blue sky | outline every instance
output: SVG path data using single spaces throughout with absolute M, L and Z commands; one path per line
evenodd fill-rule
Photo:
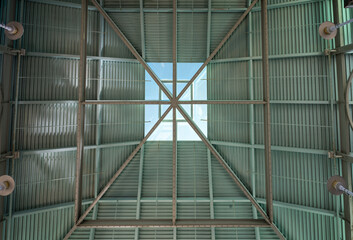
M 192 92 L 190 88 L 185 92 L 181 100 L 191 100 L 191 96 L 193 93 L 193 100 L 207 100 L 206 68 L 194 82 Z M 177 77 L 178 81 L 177 88 L 178 95 L 187 83 L 184 81 L 189 81 L 203 63 L 177 63 Z M 207 137 L 207 105 L 194 105 L 193 107 L 190 105 L 182 105 L 182 106 L 190 116 L 192 115 L 195 122 Z M 165 119 L 159 126 L 148 140 L 172 140 L 172 112 L 170 112 Z M 145 134 L 148 132 L 159 118 L 159 107 L 162 115 L 169 105 L 145 105 Z M 189 125 L 183 118 L 179 112 L 177 112 L 177 117 L 178 121 L 177 128 L 177 136 L 178 140 L 200 140 L 200 139 Z M 163 100 L 167 100 L 167 97 L 160 91 L 158 85 L 153 80 L 150 75 L 146 72 L 145 99 L 148 100 L 158 100 L 159 96 Z M 149 66 L 162 81 L 171 81 L 173 76 L 172 63 L 149 63 Z M 168 88 L 170 92 L 173 92 L 172 83 L 168 82 L 164 85 Z

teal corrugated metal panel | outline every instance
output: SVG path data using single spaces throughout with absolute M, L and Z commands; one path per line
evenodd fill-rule
M 180 240 L 188 240 L 192 239 L 197 240 L 211 240 L 211 229 L 207 228 L 195 229 L 191 228 L 187 228 L 183 229 L 177 229 L 177 239 Z
M 138 8 L 139 6 L 139 0 L 104 0 L 104 6 L 108 8 Z
M 305 101 L 327 101 L 330 99 L 331 89 L 331 83 L 329 78 L 328 61 L 326 57 L 322 56 L 323 57 L 312 57 L 283 59 L 273 59 L 269 61 L 270 79 L 270 94 L 271 100 L 282 100 Z M 262 61 L 255 61 L 253 64 L 254 86 L 254 95 L 256 99 L 262 99 Z
M 173 6 L 173 0 L 144 0 L 144 7 L 147 8 L 172 8 Z
M 206 147 L 203 142 L 178 142 L 178 149 L 182 150 L 178 152 L 177 157 L 178 157 L 177 161 L 178 167 L 177 174 L 177 184 L 178 188 L 177 197 L 209 197 L 209 191 L 207 161 L 207 151 Z
M 322 52 L 328 45 L 327 41 L 320 37 L 318 33 L 318 29 L 320 24 L 325 21 L 328 21 L 325 13 L 327 10 L 327 2 L 322 1 L 305 4 L 296 5 L 288 7 L 278 8 L 274 10 L 269 10 L 268 14 L 269 32 L 269 55 L 275 55 L 292 54 L 316 52 Z M 261 56 L 261 26 L 260 11 L 253 13 L 252 47 L 254 56 Z
M 141 203 L 141 206 L 140 219 L 172 219 L 172 202 L 168 202 L 158 201 L 158 200 L 154 202 L 145 202 Z
M 43 4 L 26 1 L 25 4 L 24 24 L 25 32 L 23 38 L 23 48 L 25 48 L 27 52 L 43 52 L 50 53 L 73 54 L 79 54 L 80 44 L 80 9 L 76 8 L 62 7 L 49 4 Z M 97 55 L 98 51 L 98 12 L 94 11 L 89 11 L 88 18 L 88 26 L 87 47 L 88 55 Z
M 228 62 L 226 63 L 214 63 L 208 64 L 207 69 L 207 98 L 210 100 L 245 100 L 249 99 L 249 95 L 248 62 Z M 222 108 L 224 107 L 220 105 L 216 105 L 216 109 Z M 212 106 L 209 106 L 209 110 Z
M 239 18 L 241 15 L 241 13 L 212 13 L 211 18 L 211 29 L 210 48 L 211 53 L 217 46 Z M 246 51 L 246 49 L 243 50 Z
M 208 105 L 208 114 L 207 118 L 208 122 L 208 138 L 211 140 L 215 140 L 244 143 L 248 143 L 250 138 L 249 127 L 249 107 L 245 105 Z
M 343 237 L 338 234 L 336 226 L 337 222 L 337 219 L 328 216 L 318 215 L 310 213 L 284 208 L 280 208 L 274 207 L 274 220 L 279 228 L 284 234 L 288 239 L 298 239 L 307 240 L 318 239 L 322 240 L 341 239 Z
M 178 62 L 204 62 L 207 57 L 207 41 L 204 40 L 207 38 L 207 13 L 178 13 L 178 22 L 177 31 L 178 29 L 177 38 L 178 38 L 177 45 L 177 52 Z
M 224 203 L 216 202 L 214 204 L 214 210 L 215 218 L 218 219 L 252 219 L 253 217 L 253 213 L 252 204 L 248 202 L 237 202 L 233 201 L 235 202 L 222 202 Z
M 275 232 L 274 232 L 272 228 L 259 228 L 259 233 L 261 237 L 261 240 L 270 240 L 279 239 Z
M 24 150 L 57 148 L 75 146 L 76 144 L 76 137 L 77 111 L 76 113 L 77 104 L 73 103 L 68 103 L 64 104 L 49 104 L 27 105 L 19 105 L 18 112 L 18 116 L 19 122 L 17 130 L 17 149 Z M 95 119 L 95 108 L 91 106 L 86 107 L 85 135 L 84 137 L 86 145 L 93 145 L 95 142 L 95 125 L 94 127 Z
M 329 193 L 326 186 L 327 179 L 333 175 L 337 175 L 337 163 L 326 157 L 326 156 L 313 154 L 281 152 L 273 151 L 272 154 L 272 167 L 273 189 L 273 196 L 274 200 L 289 203 L 305 206 L 335 211 L 335 210 L 340 204 L 340 199 L 330 194 Z M 264 161 L 264 150 L 255 150 L 256 168 L 256 191 L 257 197 L 265 198 Z
M 123 163 L 131 153 L 134 150 L 135 146 L 127 146 L 123 147 L 105 148 L 104 148 L 100 150 L 101 154 L 101 171 L 99 174 L 100 179 L 99 180 L 100 184 L 100 188 L 103 188 L 108 182 L 114 174 L 121 166 Z M 132 183 L 125 179 L 124 183 L 128 183 L 134 186 L 134 183 Z M 135 190 L 132 190 L 131 194 L 133 195 L 131 196 L 136 196 Z M 116 180 L 118 184 L 120 180 L 120 177 Z M 120 193 L 112 192 L 113 196 L 116 196 L 113 194 L 118 194 Z M 124 190 L 129 191 L 129 188 Z M 131 181 L 134 182 L 135 180 Z M 133 161 L 135 160 L 134 158 Z M 124 170 L 123 173 L 124 175 Z
M 57 210 L 41 213 L 28 215 L 23 217 L 19 217 L 14 219 L 13 228 L 13 239 L 18 240 L 50 240 L 63 239 L 65 235 L 73 225 L 74 213 L 74 207 Z M 73 235 L 71 239 L 77 239 Z
M 111 61 L 105 61 L 103 64 L 103 76 L 101 98 L 103 100 L 143 100 L 145 92 L 145 81 L 144 77 L 145 71 L 141 64 L 135 63 L 127 63 Z
M 208 0 L 178 0 L 177 4 L 178 8 L 208 8 Z
M 144 136 L 144 105 L 105 105 L 102 109 L 102 134 L 101 141 L 103 144 L 108 143 L 112 143 L 141 140 Z
M 171 229 L 150 229 L 144 228 L 146 229 L 141 228 L 143 229 L 140 229 L 138 239 L 143 240 L 154 240 L 158 239 L 165 240 L 172 240 L 173 238 L 173 230 Z
M 212 156 L 211 157 L 212 174 L 213 186 L 213 194 L 215 198 L 220 197 L 218 198 L 231 197 L 244 197 L 243 193 L 239 188 L 234 181 L 216 159 Z
M 212 0 L 212 8 L 226 9 L 229 8 L 243 8 L 247 6 L 247 1 L 243 0 L 230 1 L 228 0 Z
M 248 18 L 245 18 L 242 22 L 233 33 L 216 55 L 213 59 L 223 59 L 243 57 L 249 57 L 249 47 L 249 43 Z M 224 35 L 220 34 L 219 42 L 216 41 L 212 44 L 217 44 L 214 47 L 218 45 L 227 32 L 231 29 L 236 22 L 237 18 L 234 18 L 233 23 L 231 20 L 229 23 L 228 29 L 224 29 Z M 221 21 L 219 22 L 214 23 L 214 26 L 218 28 L 223 27 L 222 17 L 224 16 L 224 13 L 220 14 L 221 13 L 214 13 L 211 15 L 216 14 L 215 18 L 217 17 L 220 19 L 215 19 L 215 21 Z M 212 34 L 217 31 L 219 31 L 212 28 L 211 30 Z M 214 50 L 211 45 L 210 51 Z M 228 17 L 231 17 L 230 13 Z M 219 24 L 220 26 L 215 25 Z M 242 69 L 245 70 L 247 69 Z M 228 18 L 227 19 L 228 22 Z
M 343 35 L 344 45 L 352 44 L 353 42 L 352 33 L 353 35 L 353 28 L 352 24 L 348 24 L 343 27 L 340 28 L 341 31 L 343 31 Z M 343 21 L 348 21 L 348 20 L 353 18 L 353 12 L 348 8 L 342 8 Z M 343 7 L 344 5 L 344 1 L 342 0 L 341 3 Z
M 211 218 L 210 207 L 210 203 L 208 202 L 199 202 L 193 201 L 195 202 L 185 203 L 178 203 L 177 206 L 177 217 L 180 219 L 209 219 Z
M 312 105 L 308 104 L 292 105 L 281 104 L 279 105 L 271 105 L 271 144 L 277 146 L 292 147 L 312 149 L 330 150 L 332 146 L 332 133 L 330 119 L 331 110 L 329 105 Z M 263 144 L 264 140 L 263 133 L 263 109 L 261 106 L 255 107 L 255 144 Z
M 14 210 L 18 211 L 50 205 L 74 201 L 75 183 L 75 162 L 76 154 L 75 150 L 70 152 L 50 153 L 46 153 L 27 155 L 23 155 L 19 160 L 15 162 L 14 171 L 14 178 L 16 183 L 16 187 L 14 193 Z M 94 172 L 95 166 L 94 159 L 94 150 L 86 150 L 83 165 L 83 198 L 90 198 L 94 196 Z
M 128 39 L 137 51 L 141 54 L 141 36 L 140 13 L 109 13 L 109 15 L 116 24 Z M 103 56 L 115 57 L 134 58 L 130 51 L 124 44 L 117 35 L 112 29 L 105 21 L 105 42 L 103 50 Z
M 172 197 L 172 143 L 168 141 L 162 141 L 160 142 L 150 142 L 145 145 L 144 165 L 143 180 L 142 197 Z
M 118 178 L 112 185 L 108 190 L 105 195 L 107 197 L 137 197 L 138 187 L 139 171 L 140 157 L 140 153 L 138 153 L 125 169 Z M 111 152 L 110 157 L 111 155 L 112 161 L 117 160 L 113 153 L 114 152 L 116 152 L 114 148 L 112 148 L 110 152 Z M 127 159 L 123 158 L 120 160 L 122 164 L 126 160 Z M 113 170 L 117 171 L 119 169 L 117 168 Z M 104 159 L 104 163 L 105 165 L 105 161 Z
M 150 62 L 172 62 L 172 35 L 173 37 L 172 30 L 172 13 L 145 13 L 145 32 L 146 54 L 146 60 Z
M 38 57 L 28 57 L 24 56 L 21 60 L 20 84 L 19 89 L 20 89 L 19 100 L 27 101 L 36 100 L 78 100 L 78 82 L 79 60 L 73 59 Z M 86 99 L 96 99 L 97 77 L 97 72 L 98 66 L 97 61 L 88 61 L 87 64 Z
M 250 167 L 250 150 L 247 148 L 234 147 L 222 146 L 216 146 L 217 151 L 218 151 L 227 163 L 233 170 L 246 186 L 250 189 L 251 170 Z
M 216 228 L 215 231 L 215 235 L 217 240 L 228 240 L 226 239 L 233 240 L 249 240 L 256 239 L 255 232 L 254 228 Z
M 97 219 L 101 220 L 104 219 L 136 219 L 136 203 L 132 202 L 121 202 L 117 201 L 114 203 L 107 203 L 103 202 L 99 203 L 99 205 Z
M 348 82 L 349 77 L 352 72 L 353 66 L 353 56 L 351 54 L 347 54 L 345 55 L 346 65 L 346 76 Z M 350 104 L 350 110 L 351 114 L 353 113 L 352 109 L 353 93 L 353 87 L 351 84 L 351 86 L 348 98 L 349 98 Z M 350 134 L 350 139 L 353 139 L 353 133 L 352 128 L 349 128 Z M 351 152 L 353 148 L 353 141 L 351 141 L 350 144 L 351 148 L 350 146 Z
M 135 232 L 135 230 L 124 229 L 120 230 L 115 230 L 107 229 L 109 230 L 101 229 L 96 229 L 94 239 L 97 240 L 117 239 L 132 240 L 134 240 Z

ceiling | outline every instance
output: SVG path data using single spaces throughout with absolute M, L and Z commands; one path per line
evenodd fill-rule
M 87 215 L 85 220 L 140 220 L 173 219 L 174 189 L 177 219 L 264 219 L 220 162 L 218 155 L 249 191 L 258 204 L 266 211 L 267 207 L 265 141 L 264 107 L 259 104 L 207 104 L 207 140 L 219 155 L 215 154 L 201 141 L 177 141 L 175 155 L 172 141 L 149 141 L 137 148 L 145 136 L 145 109 L 143 104 L 121 104 L 101 105 L 90 104 L 85 106 L 84 148 L 82 162 L 82 213 L 86 210 L 124 162 L 132 155 L 131 161 Z M 322 21 L 333 21 L 331 1 L 306 1 L 268 0 L 268 11 L 271 151 L 272 161 L 273 227 L 189 227 L 167 228 L 148 227 L 116 229 L 96 228 L 77 228 L 68 239 L 278 239 L 281 234 L 288 239 L 346 239 L 343 216 L 344 208 L 343 198 L 330 195 L 325 187 L 328 177 L 342 174 L 342 167 L 348 166 L 339 159 L 329 159 L 327 153 L 341 147 L 337 102 L 338 98 L 335 58 L 322 54 L 326 48 L 334 49 L 334 42 L 321 40 L 317 30 Z M 5 224 L 2 232 L 4 239 L 63 239 L 74 225 L 75 211 L 75 186 L 79 89 L 81 8 L 79 0 L 63 1 L 27 0 L 21 6 L 21 1 L 16 1 L 17 20 L 23 23 L 25 33 L 21 41 L 15 42 L 15 47 L 26 49 L 26 54 L 21 59 L 19 71 L 17 126 L 13 140 L 20 157 L 6 162 L 6 172 L 15 178 L 16 188 L 12 195 L 3 199 Z M 87 61 L 85 100 L 102 100 L 145 100 L 145 70 L 91 3 L 88 10 Z M 207 101 L 262 101 L 264 97 L 263 89 L 260 2 L 253 9 L 207 65 Z M 177 35 L 176 50 L 177 62 L 204 62 L 247 8 L 251 1 L 235 0 L 177 0 Z M 173 62 L 173 0 L 104 0 L 104 9 L 146 62 Z M 11 9 L 10 1 L 3 1 L 0 19 L 5 22 Z M 343 28 L 343 45 L 352 43 L 352 27 Z M 345 59 L 348 75 L 353 65 L 352 54 L 345 54 Z M 0 64 L 2 77 L 5 70 L 6 54 L 1 51 Z M 350 19 L 353 14 L 351 10 L 343 11 L 343 19 Z M 1 45 L 9 44 L 5 40 L 1 31 Z M 14 56 L 13 70 L 18 62 Z M 173 171 L 177 173 L 173 185 Z

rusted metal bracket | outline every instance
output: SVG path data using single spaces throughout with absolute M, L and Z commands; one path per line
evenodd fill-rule
M 5 53 L 11 55 L 16 55 L 21 54 L 19 55 L 24 56 L 26 52 L 25 49 L 16 49 L 12 48 L 2 45 L 0 45 L 0 52 Z

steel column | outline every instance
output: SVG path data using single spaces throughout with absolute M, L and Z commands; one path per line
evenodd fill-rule
M 127 159 L 113 176 L 101 191 L 92 203 L 86 210 L 71 229 L 67 234 L 64 239 L 68 239 L 71 235 L 77 228 L 80 223 L 82 223 L 85 218 L 93 208 L 103 196 L 105 193 L 113 183 L 128 165 L 135 155 L 136 155 L 143 145 L 152 134 L 159 125 L 170 111 L 172 108 L 172 106 L 170 106 L 156 123 L 146 135 L 135 149 L 129 156 Z
M 94 197 L 97 197 L 99 190 L 99 180 L 101 169 L 101 148 L 95 148 L 95 164 L 94 187 Z M 103 105 L 97 105 L 96 108 L 96 146 L 101 145 L 101 137 L 102 125 L 101 127 L 102 119 L 102 111 Z M 102 58 L 104 46 L 104 19 L 101 14 L 99 17 L 99 35 L 98 50 L 99 48 L 98 56 Z M 99 61 L 98 71 L 97 92 L 97 101 L 101 100 L 101 97 L 103 85 L 103 61 L 101 58 Z M 93 214 L 92 218 L 93 220 L 97 219 L 98 213 L 98 203 L 93 210 Z M 93 240 L 95 235 L 95 229 L 91 229 L 90 234 L 90 240 Z M 100 4 L 104 7 L 104 0 L 100 0 Z
M 74 222 L 76 223 L 80 217 L 81 213 L 82 197 L 82 163 L 84 155 L 84 129 L 85 109 L 85 105 L 81 103 L 85 101 L 86 72 L 86 65 L 87 43 L 87 23 L 88 7 L 87 0 L 82 0 L 81 17 L 81 21 L 80 52 L 79 75 L 79 80 L 78 93 L 79 97 L 77 115 L 77 147 L 76 162 L 75 185 L 75 211 Z
M 156 83 L 169 99 L 172 99 L 172 96 L 168 89 L 167 89 L 161 81 L 152 70 L 145 61 L 139 54 L 137 51 L 118 27 L 96 0 L 91 0 L 93 4 L 103 16 L 108 23 L 112 28 L 114 31 L 121 39 L 131 52 L 136 58 L 143 66 L 153 79 Z
M 267 0 L 261 0 L 261 22 L 262 44 L 262 60 L 263 82 L 263 94 L 264 102 L 266 102 L 264 106 L 264 134 L 265 156 L 265 173 L 266 195 L 266 202 L 267 214 L 271 223 L 273 222 L 273 208 L 272 179 L 272 173 L 271 150 L 271 141 L 270 118 L 270 88 L 269 77 L 268 44 L 268 28 L 267 5 Z
M 349 154 L 350 150 L 350 145 L 349 126 L 348 119 L 345 112 L 345 92 L 347 80 L 346 77 L 347 74 L 345 57 L 344 53 L 340 53 L 336 55 L 337 82 L 338 98 L 339 122 L 339 133 L 340 151 L 344 154 Z M 343 195 L 344 211 L 344 219 L 345 233 L 346 239 L 353 239 L 352 230 L 353 227 L 352 222 L 353 210 L 352 201 L 347 195 Z M 342 160 L 342 177 L 346 180 L 348 189 L 352 189 L 352 170 L 351 163 Z M 337 0 L 333 0 L 334 22 L 342 22 L 342 11 L 343 7 L 342 5 L 342 1 Z M 337 48 L 343 46 L 343 34 L 342 29 L 338 29 L 338 30 L 335 40 L 335 44 Z
M 172 221 L 174 226 L 176 222 L 177 212 L 177 205 L 176 201 L 177 193 L 177 175 L 176 177 L 177 171 L 177 129 L 176 112 L 176 108 L 175 103 L 176 105 L 177 85 L 177 0 L 173 0 L 173 98 L 172 102 L 173 108 L 173 177 L 172 196 L 173 200 L 172 207 Z
M 142 190 L 143 180 L 143 175 L 144 157 L 144 146 L 142 146 L 140 156 L 139 172 L 138 187 L 137 199 L 136 204 L 137 202 L 136 209 L 136 219 L 138 220 L 140 219 L 141 201 Z M 139 228 L 136 228 L 135 231 L 135 235 L 134 239 L 137 240 L 138 240 L 139 236 Z
M 211 158 L 211 154 L 209 149 L 207 149 L 207 154 L 208 172 L 208 176 L 209 182 L 208 180 L 209 188 L 210 208 L 210 211 L 211 219 L 214 219 L 214 207 L 213 190 L 213 184 L 212 167 Z M 212 240 L 215 240 L 215 228 L 211 228 L 211 236 Z
M 258 0 L 254 0 L 252 3 L 240 17 L 234 25 L 222 40 L 219 44 L 209 56 L 203 64 L 186 85 L 182 90 L 178 96 L 177 95 L 177 99 L 178 101 L 181 97 L 192 83 L 193 83 L 202 71 L 212 59 L 218 52 L 224 44 L 230 37 L 232 34 L 237 28 L 251 10 L 254 7 Z
M 144 19 L 143 4 L 143 0 L 139 0 L 140 10 L 140 20 L 141 36 L 141 43 L 142 53 L 142 57 L 144 60 L 146 56 L 145 55 L 146 51 L 145 50 L 145 38 Z

